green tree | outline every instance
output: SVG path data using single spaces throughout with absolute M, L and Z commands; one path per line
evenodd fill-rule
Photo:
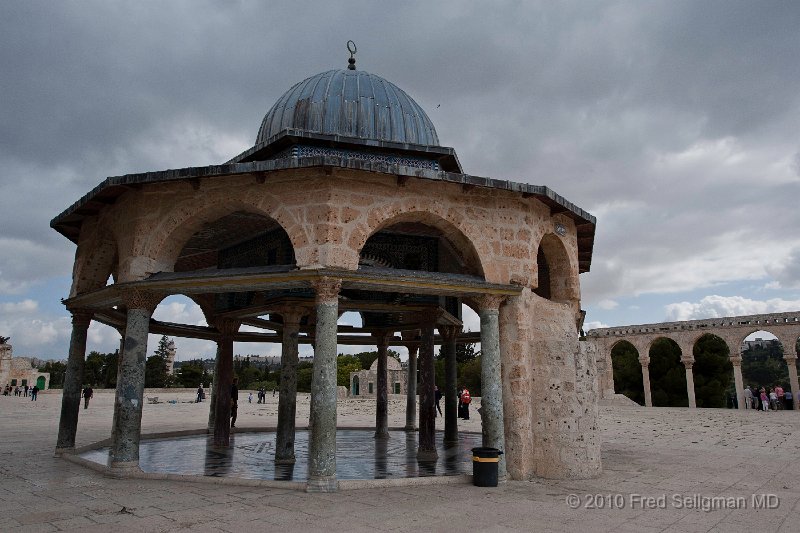
M 778 384 L 788 384 L 788 367 L 783 357 L 783 348 L 779 342 L 768 342 L 761 346 L 753 346 L 744 351 L 742 355 L 742 372 L 745 385 L 753 386 L 757 389 L 764 387 L 773 387 Z
M 725 341 L 715 335 L 705 334 L 695 344 L 693 350 L 694 359 L 693 374 L 695 389 L 696 403 L 698 407 L 717 408 L 725 408 L 728 404 L 728 391 L 732 378 L 732 364 L 729 358 L 730 351 Z
M 162 388 L 166 386 L 166 361 L 162 356 L 153 354 L 147 359 L 145 369 L 145 387 L 152 388 Z
M 84 375 L 83 380 L 84 384 L 94 387 L 102 387 L 105 381 L 104 369 L 105 363 L 105 359 L 104 355 L 92 350 L 86 358 L 84 365 Z
M 462 344 L 464 343 L 456 343 L 456 359 L 458 364 L 462 364 L 472 360 L 478 356 L 478 352 L 476 352 L 474 343 Z M 444 359 L 443 345 L 440 345 L 439 350 L 436 355 L 436 359 Z
M 350 373 L 362 370 L 361 360 L 357 356 L 340 354 L 337 358 L 337 385 L 342 386 L 349 387 L 350 383 Z
M 176 382 L 181 386 L 187 388 L 195 388 L 202 384 L 207 387 L 210 382 L 210 376 L 205 369 L 201 361 L 197 360 L 194 360 L 183 363 L 176 372 Z
M 297 388 L 298 392 L 311 392 L 312 372 L 313 366 L 311 362 L 305 361 L 299 362 L 297 373 Z
M 51 389 L 56 388 L 63 388 L 64 378 L 66 370 L 66 363 L 63 361 L 48 361 L 37 369 L 41 372 L 48 372 L 50 375 L 50 380 L 49 385 Z
M 478 356 L 466 362 L 459 366 L 459 371 L 458 384 L 466 386 L 473 397 L 481 396 L 481 358 L 479 354 Z
M 613 375 L 615 391 L 626 396 L 641 405 L 644 405 L 644 391 L 642 371 L 641 365 L 639 361 L 639 355 L 635 347 L 630 343 L 626 341 L 621 341 L 614 346 L 611 352 Z
M 650 363 L 649 367 L 653 405 L 667 407 L 688 407 L 688 402 L 685 368 L 681 362 L 681 351 L 677 344 L 670 339 L 658 338 L 652 345 L 650 351 Z

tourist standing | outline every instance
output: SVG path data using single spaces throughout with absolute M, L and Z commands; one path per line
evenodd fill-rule
M 747 386 L 744 391 L 745 403 L 745 409 L 752 409 L 753 407 L 753 393 L 749 386 Z
M 202 385 L 199 385 L 197 391 L 196 403 L 200 403 L 202 399 L 203 393 Z
M 783 389 L 780 384 L 776 386 L 774 391 L 777 397 L 776 406 L 778 410 L 783 410 L 784 406 L 784 395 L 785 393 Z
M 238 378 L 234 377 L 231 387 L 231 428 L 235 428 L 235 423 L 237 419 L 238 409 Z
M 785 409 L 790 410 L 794 409 L 793 408 L 793 396 L 791 390 L 788 390 L 788 386 L 787 389 L 784 394 Z
M 93 389 L 89 386 L 88 386 L 83 389 L 82 395 L 84 399 L 84 409 L 87 409 L 89 404 L 89 400 L 93 397 Z
M 31 389 L 31 401 L 35 401 L 37 400 L 38 390 L 39 392 L 38 386 L 34 385 Z
M 765 388 L 762 387 L 760 390 L 760 395 L 761 407 L 764 412 L 768 411 L 769 405 L 769 400 Z
M 23 388 L 24 390 L 24 397 L 28 397 L 29 387 L 26 383 Z
M 469 391 L 465 386 L 461 393 L 460 400 L 463 407 L 463 414 L 462 418 L 465 420 L 469 420 L 469 406 L 471 402 L 471 396 Z
M 252 392 L 249 392 L 248 399 L 248 403 L 252 404 Z
M 777 404 L 778 398 L 775 390 L 771 388 L 768 395 L 769 397 L 770 410 L 776 410 L 778 409 Z
M 436 409 L 441 417 L 442 411 L 440 405 L 440 401 L 442 397 L 442 393 L 438 386 L 435 386 L 435 403 Z

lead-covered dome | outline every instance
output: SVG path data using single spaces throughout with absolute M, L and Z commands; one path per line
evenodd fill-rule
M 296 84 L 280 97 L 264 118 L 256 140 L 256 145 L 264 143 L 283 130 L 294 129 L 313 133 L 371 140 L 432 146 L 439 146 L 439 140 L 432 122 L 422 108 L 405 92 L 390 82 L 376 75 L 364 71 L 343 69 L 322 72 Z

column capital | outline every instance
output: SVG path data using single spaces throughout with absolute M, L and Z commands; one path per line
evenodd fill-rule
M 733 366 L 741 366 L 742 362 L 742 356 L 740 355 L 731 355 L 729 358 Z
M 443 339 L 449 341 L 455 341 L 462 330 L 462 326 L 448 325 L 446 326 L 438 326 L 439 332 Z
M 681 362 L 685 367 L 688 370 L 692 369 L 695 361 L 694 358 L 681 358 Z
M 121 292 L 121 299 L 128 310 L 137 309 L 145 310 L 152 313 L 164 297 L 164 294 L 156 292 L 138 289 L 127 289 Z
M 392 335 L 393 332 L 388 331 L 383 331 L 375 332 L 371 335 L 376 342 L 376 345 L 380 347 L 388 347 L 389 343 L 389 339 Z
M 224 337 L 231 337 L 237 333 L 241 324 L 240 322 L 234 319 L 230 318 L 218 318 L 214 320 L 214 326 L 220 333 Z
M 479 307 L 479 311 L 498 311 L 501 305 L 504 301 L 506 297 L 502 295 L 485 294 L 475 297 L 474 300 Z
M 638 358 L 640 364 L 643 368 L 645 367 L 649 367 L 649 365 L 650 361 L 649 356 L 643 356 Z
M 341 279 L 325 276 L 311 282 L 316 294 L 316 303 L 337 303 L 342 282 Z
M 78 327 L 88 327 L 94 315 L 94 311 L 89 309 L 81 308 L 68 308 L 68 310 L 72 316 L 72 322 L 73 326 Z
M 787 360 L 787 363 L 796 362 L 798 358 L 798 354 L 784 353 L 783 357 L 786 362 Z
M 288 306 L 277 310 L 277 312 L 282 318 L 284 327 L 292 327 L 296 328 L 299 327 L 301 321 L 304 316 L 308 316 L 311 312 L 310 309 L 302 306 Z

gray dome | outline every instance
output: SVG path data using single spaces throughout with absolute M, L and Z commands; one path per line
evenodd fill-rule
M 266 141 L 285 129 L 296 129 L 326 135 L 335 135 L 364 139 L 432 146 L 439 146 L 438 136 L 432 123 L 422 108 L 402 90 L 390 82 L 376 75 L 364 71 L 343 69 L 323 72 L 298 83 L 281 96 L 265 116 L 256 140 L 256 145 Z

